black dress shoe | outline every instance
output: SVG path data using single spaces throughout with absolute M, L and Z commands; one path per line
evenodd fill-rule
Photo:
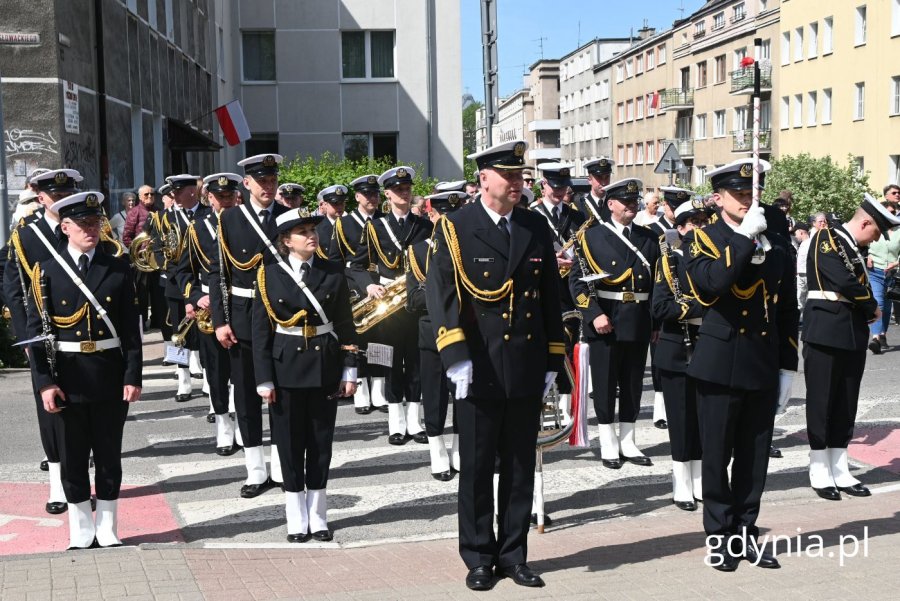
M 664 429 L 662 430 L 668 429 L 667 421 L 663 419 L 659 419 L 654 422 L 654 426 L 659 429 Z
M 601 459 L 601 462 L 604 467 L 611 469 L 620 469 L 623 465 L 623 461 L 620 459 Z
M 697 507 L 696 503 L 693 501 L 674 501 L 675 506 L 680 509 L 686 511 L 696 511 Z
M 175 399 L 176 402 L 185 402 L 190 400 L 191 398 L 191 394 L 189 393 L 187 394 L 176 394 Z
M 234 454 L 242 448 L 242 447 L 235 442 L 231 446 L 223 447 L 217 447 L 216 454 L 222 456 L 230 456 Z
M 45 509 L 47 513 L 55 515 L 61 514 L 67 511 L 67 502 L 46 502 Z
M 493 574 L 490 566 L 479 566 L 469 570 L 465 580 L 466 585 L 470 590 L 481 591 L 485 591 L 490 590 L 493 586 Z
M 454 477 L 454 473 L 452 470 L 448 470 L 438 473 L 432 473 L 433 478 L 440 481 L 446 482 L 452 480 Z
M 813 489 L 819 497 L 827 500 L 836 501 L 841 501 L 841 496 L 836 487 L 831 487 L 817 488 L 813 487 Z
M 394 445 L 403 445 L 410 439 L 406 435 L 402 434 L 391 434 L 388 438 L 389 444 Z
M 378 407 L 377 406 L 377 410 L 383 413 L 388 413 L 389 411 L 388 405 L 383 405 Z
M 542 587 L 546 584 L 538 575 L 534 574 L 526 564 L 517 564 L 504 568 L 497 568 L 497 576 L 501 578 L 508 577 L 512 579 L 515 584 L 528 587 Z
M 552 525 L 553 521 L 549 514 L 544 514 L 544 526 L 548 526 Z M 538 525 L 537 517 L 537 513 L 532 513 L 530 521 L 532 525 Z
M 216 420 L 215 419 L 215 413 L 211 413 L 207 414 L 206 419 L 207 423 L 212 424 L 214 424 Z
M 752 545 L 748 545 L 745 552 L 744 558 L 749 562 L 758 567 L 770 569 L 776 569 L 780 568 L 780 564 L 773 554 L 764 551 L 758 552 L 756 548 Z
M 49 471 L 49 460 L 45 459 L 41 461 L 39 465 L 39 469 L 42 471 Z
M 637 465 L 644 466 L 652 466 L 652 462 L 650 458 L 642 455 L 639 456 L 629 457 L 620 454 L 620 459 L 627 462 Z
M 884 334 L 880 334 L 879 337 L 879 342 L 882 349 L 883 350 L 888 350 L 891 348 L 890 347 L 886 340 L 886 335 Z
M 713 568 L 719 571 L 726 572 L 734 572 L 737 568 L 741 558 L 732 555 L 726 551 L 722 556 L 721 562 L 712 565 Z
M 246 484 L 241 487 L 240 494 L 241 498 L 252 498 L 256 497 L 277 485 L 268 477 L 267 480 L 260 484 Z
M 333 534 L 328 530 L 323 530 L 321 531 L 313 532 L 311 535 L 314 540 L 321 542 L 328 542 L 333 540 Z
M 373 409 L 370 405 L 365 407 L 356 407 L 355 410 L 356 413 L 362 415 L 367 415 L 371 413 Z
M 412 439 L 417 443 L 422 444 L 428 444 L 428 438 L 427 434 L 423 431 L 419 432 L 419 433 L 412 435 Z
M 782 451 L 777 448 L 773 447 L 775 446 L 770 446 L 769 453 L 769 457 L 772 458 L 779 458 L 777 459 L 783 458 L 783 456 Z
M 310 540 L 311 536 L 308 532 L 300 534 L 287 534 L 287 541 L 291 543 L 304 543 Z
M 882 350 L 880 342 L 878 338 L 874 338 L 870 340 L 868 346 L 869 350 L 871 350 L 873 354 L 877 355 L 881 354 Z
M 859 483 L 849 487 L 838 487 L 838 490 L 852 496 L 861 497 L 867 497 L 871 496 L 870 490 L 865 486 Z

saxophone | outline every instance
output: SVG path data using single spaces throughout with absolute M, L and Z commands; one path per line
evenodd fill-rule
M 357 333 L 362 334 L 406 306 L 407 298 L 406 277 L 404 273 L 385 286 L 385 294 L 381 299 L 368 297 L 355 303 L 352 308 L 354 323 Z
M 679 304 L 686 302 L 686 298 L 681 288 L 677 270 L 670 270 L 671 274 L 671 289 L 676 303 Z M 686 364 L 690 364 L 692 356 L 692 351 L 693 343 L 691 339 L 689 325 L 687 321 L 680 321 L 683 332 L 683 345 L 685 349 L 686 357 Z M 671 248 L 666 239 L 665 233 L 659 237 L 659 244 L 662 258 L 667 264 L 671 264 L 672 258 Z

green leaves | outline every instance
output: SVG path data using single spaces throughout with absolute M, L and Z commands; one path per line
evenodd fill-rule
M 790 190 L 793 196 L 792 216 L 800 222 L 819 211 L 836 213 L 842 219 L 848 219 L 859 206 L 866 191 L 872 192 L 868 186 L 869 173 L 857 174 L 857 166 L 852 156 L 848 155 L 846 167 L 842 167 L 833 161 L 830 156 L 819 158 L 804 153 L 796 156 L 784 156 L 772 161 L 772 169 L 766 176 L 765 189 L 762 197 L 765 202 L 771 203 L 782 190 Z

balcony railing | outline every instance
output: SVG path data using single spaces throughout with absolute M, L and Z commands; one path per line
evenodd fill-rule
M 736 23 L 742 21 L 747 17 L 746 12 L 739 12 L 734 15 L 730 20 L 731 23 Z
M 732 132 L 733 144 L 733 152 L 751 152 L 753 149 L 753 130 L 739 130 Z M 761 129 L 759 132 L 759 147 L 761 152 L 771 152 L 771 129 Z
M 679 110 L 692 108 L 694 103 L 694 89 L 688 89 L 672 88 L 663 90 L 660 96 L 660 112 L 668 110 Z
M 753 92 L 754 76 L 754 66 L 750 66 L 741 68 L 731 72 L 731 94 L 747 94 Z M 760 85 L 761 91 L 771 91 L 772 85 L 772 68 L 770 62 L 766 62 L 760 65 Z
M 674 139 L 666 140 L 664 144 L 668 145 L 669 143 L 674 144 L 677 151 L 682 159 L 686 158 L 690 158 L 694 156 L 694 140 L 690 138 L 678 138 Z
M 694 39 L 700 39 L 706 36 L 706 30 L 704 29 L 702 30 L 695 30 L 694 35 Z

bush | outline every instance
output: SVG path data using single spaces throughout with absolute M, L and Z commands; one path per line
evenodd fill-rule
M 27 367 L 27 360 L 25 355 L 21 348 L 12 346 L 14 341 L 10 329 L 10 322 L 0 316 L 0 367 L 7 368 L 14 368 Z

